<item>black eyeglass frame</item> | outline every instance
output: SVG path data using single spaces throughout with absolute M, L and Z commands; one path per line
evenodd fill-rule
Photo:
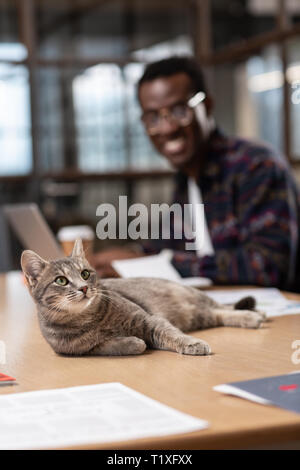
M 141 119 L 143 123 L 148 134 L 152 136 L 159 134 L 159 131 L 161 127 L 163 118 L 167 118 L 177 122 L 181 127 L 185 127 L 191 124 L 194 114 L 192 113 L 184 118 L 180 119 L 173 114 L 172 113 L 172 107 L 170 108 L 162 108 L 157 111 L 149 111 L 142 114 Z M 187 100 L 185 104 L 187 107 L 187 111 L 188 109 L 192 110 L 202 102 L 206 99 L 206 95 L 204 92 L 200 91 Z M 146 121 L 147 115 L 149 116 L 150 113 L 157 113 L 157 124 L 152 126 Z M 173 107 L 178 106 L 176 103 Z

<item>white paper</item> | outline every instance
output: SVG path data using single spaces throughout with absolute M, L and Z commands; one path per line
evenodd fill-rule
M 178 272 L 170 262 L 173 253 L 168 250 L 163 250 L 160 254 L 138 258 L 123 260 L 116 260 L 111 263 L 113 267 L 121 277 L 125 278 L 138 277 L 150 277 L 170 280 L 173 281 L 178 282 L 184 285 L 195 286 L 201 287 L 202 286 L 208 286 L 212 284 L 212 282 L 209 278 L 200 277 L 182 278 Z
M 215 386 L 212 388 L 216 391 L 226 394 L 236 396 L 242 398 L 261 404 L 265 405 L 269 405 L 272 403 L 271 402 L 258 396 L 245 391 L 238 388 L 234 386 L 226 384 L 220 384 L 222 385 Z
M 102 384 L 41 391 L 0 395 L 0 449 L 37 449 L 56 448 L 87 444 L 112 442 L 149 437 L 155 437 L 197 431 L 208 427 L 208 422 L 180 412 L 147 397 L 119 383 Z
M 235 303 L 244 297 L 252 296 L 256 299 L 257 305 L 256 309 L 263 311 L 267 314 L 267 317 L 274 317 L 283 315 L 300 313 L 300 302 L 286 299 L 282 293 L 277 288 L 254 288 L 256 289 L 215 290 L 206 292 L 206 294 L 218 302 L 224 304 L 233 304 Z
M 167 255 L 161 253 L 161 254 L 131 259 L 123 260 L 116 260 L 112 262 L 113 268 L 117 271 L 119 275 L 125 278 L 136 277 L 151 277 L 171 280 L 173 281 L 177 281 L 181 279 L 180 275 L 170 262 Z
M 186 278 L 181 278 L 179 282 L 183 285 L 195 287 L 208 287 L 212 285 L 212 281 L 210 279 L 203 277 L 190 277 Z

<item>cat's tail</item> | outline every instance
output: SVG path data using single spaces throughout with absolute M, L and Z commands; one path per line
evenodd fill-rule
M 243 310 L 254 310 L 256 306 L 256 302 L 255 298 L 251 296 L 248 296 L 243 298 L 236 303 L 234 305 L 234 309 Z

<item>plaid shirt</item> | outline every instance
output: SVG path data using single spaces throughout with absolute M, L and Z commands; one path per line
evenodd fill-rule
M 211 138 L 208 152 L 206 156 L 206 165 L 197 182 L 201 190 L 207 223 L 215 254 L 211 256 L 200 257 L 194 252 L 185 250 L 186 239 L 183 232 L 181 241 L 172 237 L 168 240 L 151 241 L 144 244 L 144 250 L 149 253 L 165 248 L 174 250 L 172 263 L 183 277 L 194 276 L 204 276 L 210 278 L 215 284 L 248 284 L 288 288 L 292 283 L 294 277 L 295 263 L 298 241 L 298 215 L 300 204 L 299 192 L 286 160 L 265 145 L 252 143 L 244 139 L 224 137 L 217 129 Z M 188 204 L 187 187 L 187 178 L 179 172 L 174 200 L 182 206 Z M 174 227 L 179 221 L 174 216 L 171 220 L 171 234 L 174 234 Z

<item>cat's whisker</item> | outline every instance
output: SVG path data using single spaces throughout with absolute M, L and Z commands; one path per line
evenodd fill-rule
M 69 302 L 65 299 L 59 299 L 52 307 L 52 308 L 48 310 L 48 313 L 52 313 L 54 312 L 58 313 L 60 311 L 64 310 L 64 309 L 67 305 Z
M 59 311 L 63 310 L 65 306 L 65 302 L 59 301 L 61 302 L 59 302 L 52 307 L 49 311 L 49 313 L 53 313 L 54 312 L 58 313 Z
M 50 309 L 48 309 L 49 312 L 56 311 L 57 311 L 59 307 L 58 306 L 58 302 L 56 302 L 56 303 L 52 305 Z

